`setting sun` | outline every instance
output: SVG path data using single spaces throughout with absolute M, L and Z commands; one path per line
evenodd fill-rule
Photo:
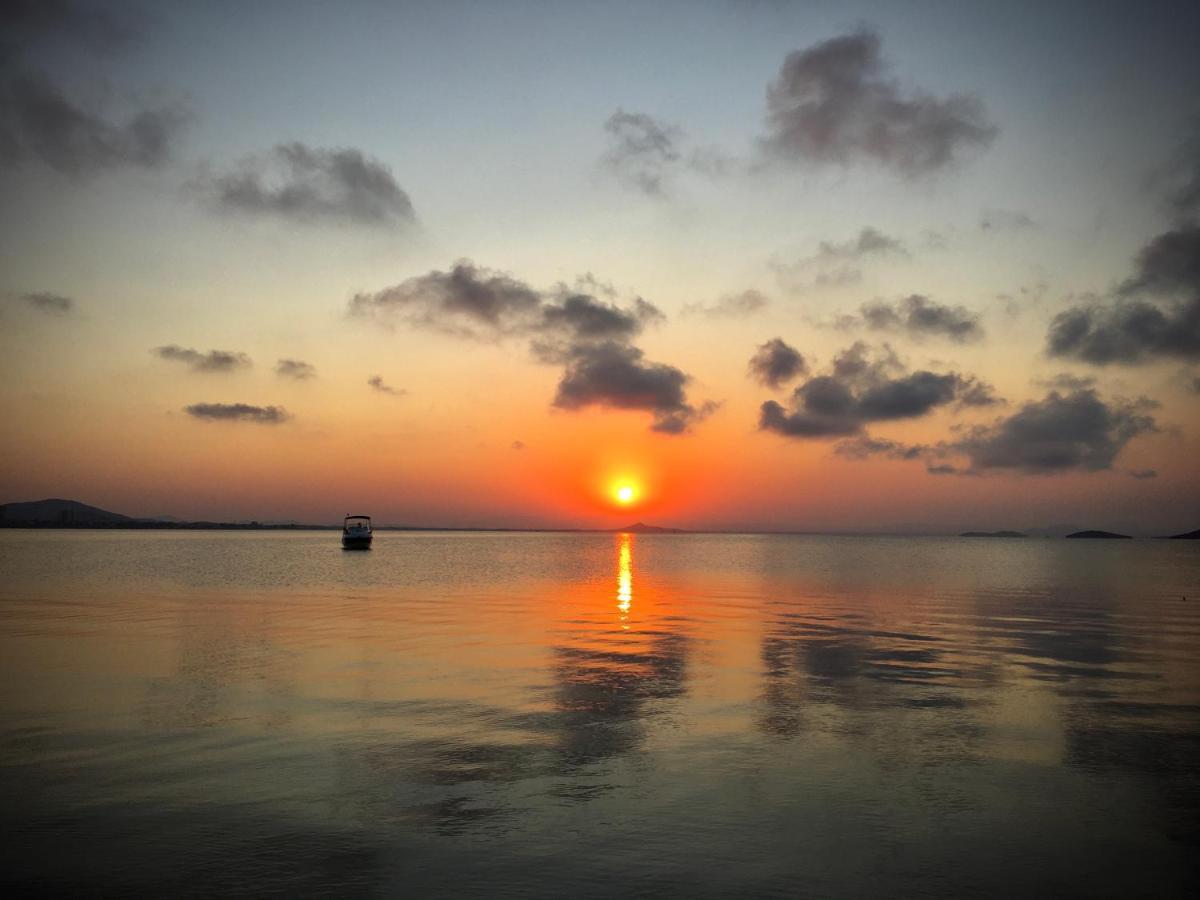
M 634 487 L 628 484 L 623 484 L 616 487 L 614 491 L 614 495 L 617 501 L 622 504 L 630 504 L 636 497 L 637 493 Z

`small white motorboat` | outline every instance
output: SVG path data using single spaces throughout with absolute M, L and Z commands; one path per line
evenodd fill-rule
M 373 537 L 371 517 L 363 515 L 347 515 L 344 520 L 342 536 L 342 545 L 344 549 L 370 549 Z

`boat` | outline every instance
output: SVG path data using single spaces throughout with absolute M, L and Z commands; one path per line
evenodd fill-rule
M 344 549 L 370 549 L 373 535 L 370 515 L 347 515 L 344 520 L 342 535 L 342 545 Z

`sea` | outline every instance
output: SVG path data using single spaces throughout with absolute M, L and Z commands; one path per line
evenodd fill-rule
M 0 881 L 7 889 L 61 896 L 604 897 L 1194 897 L 1200 884 L 1200 545 L 1187 541 L 665 534 L 379 532 L 370 552 L 342 551 L 337 532 L 6 530 L 0 535 Z

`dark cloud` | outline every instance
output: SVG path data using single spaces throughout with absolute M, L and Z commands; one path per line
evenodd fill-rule
M 249 368 L 252 364 L 251 360 L 245 353 L 219 350 L 211 350 L 206 353 L 172 344 L 154 348 L 151 352 L 161 359 L 185 364 L 192 370 L 198 372 L 228 372 L 243 368 Z
M 243 421 L 261 424 L 280 424 L 291 418 L 284 408 L 272 405 L 264 407 L 241 403 L 228 404 L 222 403 L 198 403 L 187 406 L 184 411 L 196 418 L 213 421 Z
M 460 260 L 447 272 L 433 271 L 377 292 L 356 294 L 350 301 L 350 314 L 390 324 L 399 321 L 411 326 L 438 331 L 458 336 L 486 339 L 525 334 L 533 329 L 541 313 L 545 299 L 537 290 L 507 274 L 477 267 L 469 260 Z
M 35 292 L 17 295 L 15 299 L 40 312 L 55 315 L 66 315 L 71 313 L 75 307 L 74 301 L 68 297 L 48 292 Z
M 1157 236 L 1141 250 L 1136 261 L 1135 274 L 1122 285 L 1121 292 L 1126 295 L 1141 293 L 1169 296 L 1183 294 L 1193 298 L 1200 292 L 1200 224 L 1185 224 Z
M 749 362 L 749 370 L 752 376 L 761 383 L 771 388 L 776 389 L 796 377 L 808 373 L 807 363 L 801 353 L 779 338 L 774 338 L 759 346 Z
M 75 3 L 64 0 L 7 0 L 0 4 L 0 167 L 16 167 L 32 161 L 77 178 L 123 167 L 154 168 L 167 161 L 173 141 L 188 116 L 179 106 L 128 110 L 124 117 L 70 98 L 54 80 L 26 62 L 54 59 L 62 44 L 69 52 L 78 48 L 103 53 L 119 51 L 140 39 L 146 19 L 131 7 Z
M 902 460 L 911 460 L 921 458 L 930 449 L 922 445 L 908 445 L 885 439 L 879 439 L 864 435 L 852 439 L 844 440 L 835 445 L 834 452 L 843 458 L 855 460 L 863 460 L 875 457 Z
M 561 284 L 548 291 L 538 290 L 508 274 L 482 268 L 462 259 L 447 272 L 433 271 L 375 293 L 357 295 L 350 300 L 350 314 L 375 320 L 388 326 L 399 323 L 461 337 L 481 340 L 528 339 L 534 360 L 564 367 L 553 405 L 569 410 L 592 406 L 647 410 L 654 415 L 653 431 L 681 434 L 711 411 L 709 404 L 696 407 L 687 402 L 684 389 L 691 377 L 673 366 L 643 361 L 643 352 L 631 343 L 647 326 L 665 318 L 659 309 L 639 296 L 625 307 L 582 291 L 590 288 L 611 295 L 613 291 L 590 275 L 571 286 Z
M 685 388 L 691 377 L 671 365 L 644 362 L 644 353 L 636 347 L 613 340 L 595 344 L 579 344 L 572 347 L 553 402 L 556 407 L 575 410 L 592 405 L 620 409 L 649 411 L 655 417 L 650 430 L 679 435 L 712 412 L 715 407 L 707 404 L 698 409 L 687 402 Z
M 571 294 L 556 302 L 547 303 L 542 306 L 540 320 L 534 324 L 534 330 L 572 340 L 628 340 L 639 334 L 647 323 L 664 319 L 664 315 L 652 304 L 639 297 L 634 299 L 632 310 L 625 310 L 585 294 Z
M 403 396 L 408 393 L 405 389 L 397 388 L 387 385 L 379 374 L 369 377 L 366 383 L 374 390 L 393 396 Z
M 771 264 L 783 285 L 792 290 L 802 290 L 813 287 L 840 286 L 855 283 L 862 279 L 862 264 L 872 259 L 909 255 L 906 245 L 901 241 L 867 225 L 855 237 L 841 242 L 821 241 L 815 253 L 791 262 L 773 260 Z
M 683 316 L 703 316 L 709 318 L 725 318 L 736 319 L 747 318 L 769 307 L 769 299 L 757 290 L 750 289 L 738 293 L 726 294 L 709 304 L 695 303 L 685 304 L 681 311 Z
M 97 111 L 86 108 L 69 99 L 58 86 L 42 75 L 21 70 L 8 71 L 0 65 L 0 165 L 14 167 L 32 160 L 74 177 L 126 167 L 153 168 L 161 166 L 169 157 L 172 143 L 187 117 L 180 107 L 137 110 L 122 122 L 110 122 Z
M 850 316 L 839 319 L 839 326 L 856 326 L 861 324 L 872 330 L 906 333 L 914 337 L 938 336 L 962 343 L 979 340 L 985 335 L 978 315 L 962 306 L 950 306 L 938 303 L 925 296 L 915 294 L 893 303 L 880 300 L 862 304 L 859 317 Z
M 1047 338 L 1047 351 L 1051 356 L 1076 359 L 1096 365 L 1145 363 L 1167 358 L 1200 361 L 1200 225 L 1183 225 L 1157 236 L 1140 252 L 1134 274 L 1122 285 L 1116 298 L 1106 303 L 1098 301 L 1073 307 L 1058 314 L 1051 323 Z M 1157 296 L 1157 301 L 1144 299 L 1145 295 Z
M 398 184 L 387 166 L 353 148 L 325 149 L 310 147 L 298 141 L 277 145 L 267 156 L 248 159 L 231 172 L 201 179 L 197 185 L 221 209 L 229 212 L 271 216 L 302 222 L 347 222 L 361 225 L 391 227 L 415 222 L 415 216 L 409 196 Z
M 316 367 L 307 362 L 293 359 L 279 359 L 275 367 L 275 371 L 277 375 L 298 380 L 304 380 L 316 377 Z
M 146 22 L 145 17 L 133 6 L 117 7 L 76 3 L 69 0 L 5 0 L 0 5 L 0 28 L 3 44 L 23 47 L 40 40 L 53 39 L 65 40 L 99 52 L 111 52 L 126 48 L 142 38 Z
M 1143 480 L 1156 478 L 1158 474 L 1156 470 L 1152 469 L 1144 469 L 1140 470 L 1132 470 L 1127 473 L 1135 479 Z
M 1024 212 L 1011 210 L 991 209 L 983 212 L 980 219 L 980 229 L 986 231 L 1018 231 L 1034 229 L 1038 227 L 1037 222 Z
M 989 146 L 998 131 L 987 119 L 980 100 L 961 93 L 940 98 L 918 90 L 904 91 L 888 75 L 880 53 L 880 39 L 874 32 L 864 29 L 789 54 L 767 93 L 768 130 L 762 145 L 771 156 L 793 162 L 850 164 L 865 159 L 910 177 L 928 174 L 948 166 L 971 151 Z
M 812 377 L 794 390 L 789 409 L 774 401 L 767 401 L 761 405 L 759 428 L 792 437 L 832 437 L 858 434 L 867 423 L 918 418 L 937 408 L 956 403 L 960 406 L 984 406 L 998 403 L 991 386 L 953 371 L 941 374 L 923 370 L 907 373 L 889 346 L 873 352 L 862 342 L 858 342 L 834 359 L 830 374 Z
M 665 193 L 666 181 L 673 166 L 680 161 L 682 155 L 677 145 L 683 133 L 676 127 L 660 121 L 645 113 L 631 113 L 618 108 L 605 123 L 604 128 L 610 139 L 610 146 L 601 161 L 621 182 L 646 194 L 660 196 Z
M 1159 430 L 1149 412 L 1155 405 L 1149 400 L 1104 402 L 1090 387 L 1063 394 L 1053 390 L 1043 400 L 1026 403 L 1015 413 L 988 426 L 972 429 L 963 438 L 945 447 L 946 452 L 965 455 L 970 460 L 970 471 L 978 472 L 995 469 L 1008 469 L 1032 473 L 1050 473 L 1074 469 L 1094 471 L 1111 468 L 1114 460 L 1128 442 L 1139 435 Z

